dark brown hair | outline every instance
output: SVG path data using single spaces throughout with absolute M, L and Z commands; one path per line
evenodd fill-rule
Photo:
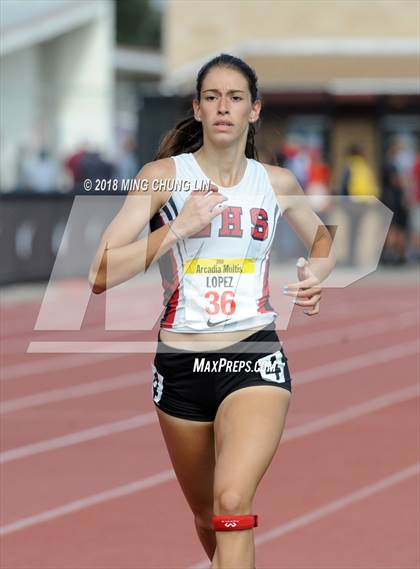
M 191 109 L 187 116 L 175 125 L 176 126 L 167 133 L 161 142 L 155 157 L 155 160 L 172 156 L 186 152 L 194 152 L 202 146 L 203 140 L 202 124 L 194 119 L 194 115 Z M 202 67 L 198 73 L 196 83 L 196 97 L 199 101 L 203 81 L 210 70 L 214 67 L 225 67 L 237 70 L 247 79 L 252 102 L 253 103 L 259 98 L 258 89 L 258 80 L 255 72 L 250 66 L 240 59 L 228 54 L 221 54 L 208 62 Z M 254 140 L 257 127 L 256 123 L 249 124 L 245 153 L 247 158 L 258 158 Z

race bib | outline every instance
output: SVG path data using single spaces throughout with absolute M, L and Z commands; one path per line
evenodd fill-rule
M 196 258 L 185 262 L 183 282 L 185 292 L 186 304 L 185 311 L 187 319 L 192 325 L 196 324 L 202 326 L 204 320 L 208 327 L 212 327 L 220 324 L 244 319 L 252 315 L 255 308 L 254 281 L 256 266 L 255 258 Z

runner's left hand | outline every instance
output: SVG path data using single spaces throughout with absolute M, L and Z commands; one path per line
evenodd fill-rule
M 299 306 L 305 307 L 304 313 L 310 316 L 318 314 L 321 297 L 320 279 L 315 275 L 311 269 L 310 263 L 307 259 L 300 257 L 296 265 L 297 267 L 297 273 L 299 281 L 285 286 L 284 289 L 284 294 L 295 297 L 294 298 L 293 302 Z

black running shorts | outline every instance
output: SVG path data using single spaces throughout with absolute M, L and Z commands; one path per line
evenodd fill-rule
M 219 406 L 226 396 L 236 390 L 250 386 L 263 385 L 270 385 L 291 391 L 291 379 L 286 356 L 278 337 L 273 322 L 267 326 L 237 343 L 216 351 L 198 352 L 173 348 L 161 342 L 159 333 L 157 352 L 152 366 L 153 372 L 153 400 L 156 406 L 166 413 L 180 418 L 198 421 L 214 421 Z

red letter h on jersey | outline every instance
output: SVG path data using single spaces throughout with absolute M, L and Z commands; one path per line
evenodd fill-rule
M 241 228 L 241 223 L 242 207 L 234 206 L 229 206 L 221 213 L 222 220 L 221 227 L 219 231 L 219 236 L 234 237 L 242 237 L 243 231 Z

